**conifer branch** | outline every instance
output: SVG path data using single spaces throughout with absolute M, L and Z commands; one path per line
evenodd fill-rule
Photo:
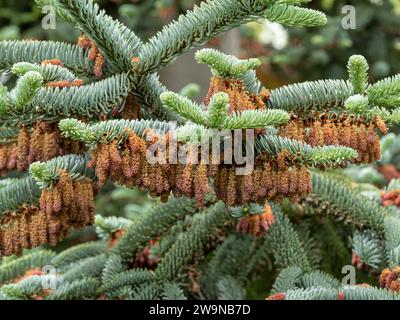
M 303 274 L 303 270 L 299 267 L 295 266 L 290 266 L 281 270 L 281 271 L 275 280 L 271 292 L 271 294 L 276 294 L 288 291 L 288 290 L 295 289 L 298 285 L 300 281 Z
M 334 179 L 319 173 L 313 173 L 312 177 L 313 185 L 313 193 L 323 200 L 329 202 L 345 211 L 349 216 L 353 220 L 370 227 L 377 231 L 379 233 L 383 233 L 385 210 L 380 207 L 376 202 L 372 201 L 356 192 L 348 186 Z
M 75 45 L 60 42 L 46 41 L 41 41 L 23 40 L 21 41 L 0 41 L 0 52 L 2 53 L 0 56 L 0 70 L 11 68 L 14 64 L 22 62 L 37 64 L 39 64 L 45 60 L 58 59 L 62 62 L 64 66 L 73 72 L 79 75 L 92 75 L 92 71 L 91 63 L 87 57 L 87 51 Z
M 228 212 L 225 206 L 221 201 L 216 204 L 206 209 L 195 223 L 185 232 L 180 235 L 170 250 L 166 254 L 155 271 L 157 276 L 164 280 L 173 280 L 180 276 L 183 269 L 193 258 L 194 254 L 204 246 L 206 242 L 212 235 L 216 228 L 221 227 L 228 217 Z
M 282 4 L 276 4 L 271 7 L 265 12 L 264 17 L 268 20 L 272 22 L 276 22 L 284 25 L 293 26 L 300 26 L 309 27 L 322 26 L 327 23 L 327 19 L 325 14 L 315 10 L 288 5 Z
M 147 214 L 143 221 L 137 224 L 131 226 L 113 249 L 112 252 L 116 254 L 122 258 L 123 262 L 128 262 L 132 260 L 135 253 L 146 245 L 148 241 L 161 232 L 169 227 L 177 221 L 183 219 L 186 215 L 195 213 L 197 210 L 195 206 L 195 202 L 193 199 L 185 198 L 171 198 L 165 205 L 156 207 Z
M 13 65 L 11 69 L 11 72 L 18 76 L 22 76 L 26 74 L 26 73 L 30 71 L 34 71 L 40 73 L 43 78 L 43 81 L 46 82 L 61 80 L 65 80 L 70 81 L 76 80 L 77 78 L 71 71 L 64 67 L 57 65 L 47 64 L 41 65 L 32 63 L 24 62 L 20 62 Z
M 56 0 L 55 3 L 58 7 L 68 13 L 73 19 L 79 29 L 86 34 L 88 34 L 107 58 L 107 62 L 111 64 L 116 72 L 123 72 L 128 70 L 133 56 L 134 56 L 141 44 L 141 40 L 128 28 L 119 22 L 106 15 L 104 10 L 100 10 L 99 6 L 91 0 L 78 0 L 74 1 L 68 0 Z
M 58 157 L 51 160 L 47 162 L 36 162 L 30 165 L 29 170 L 30 174 L 35 180 L 38 185 L 41 189 L 48 188 L 58 179 L 61 170 L 65 170 L 70 174 L 71 179 L 78 180 L 84 177 L 89 176 L 93 173 L 87 167 L 88 157 L 84 156 L 76 155 L 68 155 L 66 156 Z
M 266 240 L 270 243 L 272 252 L 274 256 L 276 265 L 280 268 L 285 268 L 291 266 L 295 266 L 299 267 L 303 270 L 308 271 L 310 267 L 306 254 L 298 236 L 288 218 L 281 211 L 277 206 L 272 206 L 276 221 L 271 227 L 266 236 Z
M 186 14 L 181 16 L 178 20 L 173 22 L 152 38 L 140 49 L 138 63 L 132 67 L 138 75 L 155 72 L 160 66 L 165 66 L 174 60 L 176 56 L 205 43 L 210 39 L 223 32 L 250 21 L 262 17 L 272 5 L 276 3 L 283 4 L 291 4 L 291 1 L 261 0 L 243 0 L 237 1 L 229 0 L 211 1 L 209 0 L 197 6 Z
M 69 248 L 56 255 L 51 261 L 51 264 L 59 270 L 68 270 L 71 265 L 75 264 L 79 261 L 87 258 L 101 255 L 107 252 L 108 250 L 107 244 L 105 242 L 101 242 L 95 241 L 97 242 L 89 242 L 77 245 Z
M 40 195 L 40 191 L 34 180 L 31 177 L 27 176 L 22 178 L 16 179 L 10 179 L 8 185 L 0 189 L 0 217 L 2 216 L 5 210 L 10 210 L 18 208 L 21 204 L 31 204 L 36 203 Z
M 47 250 L 37 250 L 17 259 L 7 262 L 3 262 L 0 266 L 0 283 L 3 284 L 12 281 L 17 278 L 22 276 L 28 271 L 37 268 L 41 268 L 49 264 L 55 254 L 51 251 Z

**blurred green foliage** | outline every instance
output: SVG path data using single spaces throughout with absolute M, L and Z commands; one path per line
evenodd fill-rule
M 365 56 L 371 65 L 371 73 L 373 80 L 379 79 L 400 72 L 400 0 L 315 0 L 310 3 L 310 7 L 325 12 L 328 17 L 328 24 L 320 28 L 288 28 L 289 38 L 288 44 L 282 49 L 274 49 L 267 45 L 265 55 L 266 63 L 272 65 L 272 71 L 287 82 L 292 82 L 330 78 L 344 78 L 346 74 L 346 61 L 352 54 L 361 54 Z M 356 29 L 345 30 L 342 26 L 342 20 L 347 16 L 348 12 L 342 13 L 342 8 L 347 5 L 354 6 L 356 15 Z M 253 37 L 257 38 L 253 31 Z

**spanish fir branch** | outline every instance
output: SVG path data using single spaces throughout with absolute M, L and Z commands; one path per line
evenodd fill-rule
M 349 217 L 353 221 L 357 222 L 357 224 L 363 224 L 373 229 L 381 234 L 383 232 L 384 224 L 384 219 L 385 211 L 375 202 L 370 200 L 357 192 L 347 185 L 337 180 L 325 175 L 318 173 L 313 173 L 312 177 L 313 193 L 319 198 L 324 201 L 326 201 L 337 207 L 342 209 Z
M 345 265 L 351 258 L 351 253 L 349 252 L 348 243 L 347 239 L 343 239 L 340 230 L 332 221 L 334 217 L 331 218 L 327 217 L 322 225 L 315 231 L 314 236 L 315 240 L 319 247 L 324 259 L 321 259 L 320 264 L 320 268 L 331 272 L 335 272 L 335 266 L 337 262 L 341 265 Z M 326 206 L 326 203 L 322 207 Z
M 221 245 L 216 248 L 210 261 L 206 264 L 200 280 L 203 295 L 208 299 L 215 299 L 218 295 L 218 291 L 217 284 L 218 280 L 225 276 L 239 277 L 241 281 L 247 280 L 243 275 L 247 272 L 241 271 L 247 267 L 249 257 L 250 249 L 254 240 L 249 236 L 240 236 L 236 234 L 230 234 Z
M 212 38 L 223 32 L 250 21 L 264 16 L 265 12 L 277 1 L 273 0 L 224 0 L 212 1 L 208 0 L 203 2 L 185 15 L 181 15 L 179 19 L 164 27 L 162 31 L 148 41 L 140 50 L 138 56 L 138 63 L 133 65 L 134 71 L 139 75 L 155 72 L 160 66 L 165 66 L 174 60 L 176 56 L 188 51 L 192 48 L 202 45 Z M 291 1 L 279 1 L 279 3 L 286 4 L 291 3 Z
M 23 279 L 17 283 L 12 283 L 4 285 L 0 288 L 0 299 L 5 300 L 29 300 L 33 295 L 43 293 L 43 283 L 46 283 L 46 281 L 53 281 L 52 275 L 45 275 L 39 276 L 35 275 L 30 277 Z
M 139 103 L 144 107 L 142 110 L 144 119 L 155 119 L 169 121 L 180 121 L 179 117 L 164 106 L 160 99 L 161 94 L 167 91 L 167 88 L 160 82 L 159 77 L 156 73 L 152 73 L 144 76 L 137 80 L 133 81 L 132 88 L 133 86 L 132 92 Z
M 259 93 L 261 85 L 257 78 L 254 70 L 261 66 L 261 61 L 258 59 L 239 59 L 232 55 L 228 55 L 214 49 L 210 49 L 202 49 L 196 52 L 195 58 L 198 63 L 207 64 L 210 68 L 214 76 L 231 79 L 243 80 L 246 87 L 247 87 L 248 91 L 256 94 Z
M 0 127 L 0 141 L 4 141 L 7 142 L 10 140 L 14 140 L 17 138 L 19 129 L 15 127 L 7 127 L 3 126 L 5 127 Z
M 327 22 L 327 17 L 321 12 L 315 10 L 289 5 L 281 4 L 277 4 L 272 6 L 265 12 L 264 16 L 267 20 L 289 26 L 302 26 L 307 27 L 324 26 Z
M 207 119 L 208 126 L 212 128 L 222 128 L 226 120 L 228 111 L 229 97 L 226 93 L 221 92 L 213 95 L 208 106 Z
M 17 83 L 14 89 L 9 93 L 8 97 L 11 104 L 12 104 L 15 111 L 21 111 L 26 105 L 30 105 L 31 103 L 37 95 L 39 91 L 43 84 L 43 77 L 39 72 L 35 71 L 29 71 L 18 79 Z
M 269 244 L 263 237 L 260 242 L 256 243 L 257 244 L 252 243 L 253 247 L 253 250 L 248 252 L 248 256 L 243 262 L 238 271 L 236 276 L 242 283 L 247 284 L 251 281 L 253 277 L 257 276 L 257 274 L 266 268 L 271 268 L 272 264 L 270 256 Z M 245 257 L 245 255 L 242 256 Z
M 133 300 L 156 300 L 160 299 L 160 295 L 162 294 L 162 289 L 158 284 L 154 283 L 146 283 L 144 284 L 139 286 L 132 289 L 131 289 L 129 294 L 128 299 Z
M 74 20 L 81 31 L 90 36 L 91 40 L 94 41 L 101 51 L 107 58 L 107 63 L 111 63 L 117 72 L 123 72 L 129 70 L 132 57 L 135 55 L 141 44 L 141 40 L 128 28 L 119 22 L 106 15 L 105 11 L 100 9 L 98 5 L 91 0 L 57 0 L 56 3 L 58 7 L 66 11 Z
M 46 300 L 71 300 L 96 298 L 99 294 L 100 282 L 97 278 L 87 277 L 86 278 L 77 280 L 72 282 L 65 282 L 60 285 L 52 292 L 46 297 Z
M 122 287 L 128 286 L 133 288 L 146 283 L 153 282 L 157 280 L 156 275 L 151 271 L 143 269 L 132 269 L 130 270 L 124 271 L 120 273 L 117 273 L 108 279 L 103 283 L 102 290 L 107 293 L 111 293 L 116 290 Z
M 75 45 L 60 42 L 44 41 L 23 40 L 21 41 L 0 41 L 0 52 L 2 53 L 0 56 L 0 69 L 10 69 L 14 64 L 22 62 L 38 64 L 45 60 L 57 59 L 61 60 L 64 66 L 78 75 L 91 75 L 92 66 L 87 56 L 87 51 Z
M 127 137 L 127 130 L 130 129 L 134 131 L 136 135 L 144 137 L 146 129 L 152 129 L 160 133 L 165 133 L 170 130 L 174 130 L 176 127 L 174 123 L 165 122 L 154 120 L 112 120 L 96 123 L 92 125 L 87 125 L 80 121 L 75 119 L 64 119 L 59 122 L 59 126 L 64 136 L 71 139 L 83 141 L 89 144 L 98 143 L 110 142 L 115 139 L 122 140 Z
M 110 216 L 112 217 L 104 217 L 100 215 L 96 215 L 95 218 L 96 233 L 101 239 L 105 240 L 109 239 L 112 234 L 118 230 L 127 230 L 132 223 L 133 223 L 132 220 L 126 219 L 128 218 Z
M 162 293 L 162 299 L 165 300 L 187 300 L 187 298 L 185 295 L 185 294 L 178 284 L 173 282 L 169 282 L 164 285 Z
M 368 96 L 371 103 L 377 106 L 381 107 L 392 108 L 399 107 L 400 103 L 400 97 L 399 93 L 400 87 L 400 76 L 399 74 L 392 77 L 381 80 L 370 86 L 367 90 Z
M 123 272 L 127 270 L 127 266 L 123 261 L 120 255 L 111 252 L 108 259 L 105 264 L 102 274 L 102 282 L 103 286 L 106 283 L 110 282 L 113 277 L 118 274 Z
M 79 155 L 65 155 L 67 156 L 56 157 L 49 161 L 45 162 L 36 162 L 31 164 L 29 168 L 30 175 L 34 178 L 36 182 L 41 189 L 49 188 L 58 178 L 61 170 L 65 170 L 70 174 L 71 179 L 78 180 L 84 177 L 92 175 L 94 173 L 89 169 L 87 167 L 88 157 Z
M 369 98 L 360 94 L 358 94 L 350 97 L 346 100 L 344 104 L 344 108 L 349 111 L 356 114 L 364 114 L 368 113 L 369 105 Z
M 89 257 L 82 260 L 73 264 L 70 268 L 66 269 L 66 272 L 62 276 L 63 281 L 70 282 L 86 278 L 87 277 L 94 277 L 100 279 L 106 262 L 108 259 L 108 254 L 101 254 L 95 256 Z
M 393 108 L 392 110 L 388 110 L 384 108 L 378 107 L 374 107 L 372 111 L 375 114 L 380 116 L 384 122 L 391 126 L 392 126 L 396 125 L 400 123 L 400 107 Z
M 346 300 L 400 300 L 400 294 L 396 292 L 391 292 L 391 291 L 373 287 L 366 287 L 348 286 L 343 289 Z
M 41 65 L 32 63 L 24 62 L 21 62 L 14 64 L 10 71 L 17 76 L 22 76 L 26 74 L 26 73 L 30 71 L 34 71 L 40 73 L 43 78 L 44 83 L 45 82 L 63 80 L 72 81 L 78 79 L 71 71 L 64 67 L 57 65 L 47 64 Z
M 70 16 L 69 12 L 61 8 L 58 2 L 58 0 L 35 0 L 36 5 L 40 8 L 42 8 L 46 6 L 50 6 L 55 9 L 57 16 L 64 20 L 65 21 L 73 24 L 75 21 L 71 15 Z
M 131 60 L 142 44 L 141 40 L 129 29 L 119 22 L 114 20 L 90 0 L 68 1 L 51 0 L 57 9 L 57 12 L 64 12 L 63 16 L 67 15 L 69 20 L 73 20 L 74 24 L 82 31 L 91 37 L 101 51 L 107 58 L 106 68 L 112 69 L 105 72 L 108 74 L 116 72 L 124 72 L 130 69 L 131 65 Z M 173 117 L 160 105 L 159 98 L 160 94 L 165 90 L 164 86 L 158 81 L 158 76 L 154 74 L 149 74 L 137 79 L 134 82 L 130 81 L 130 85 L 135 84 L 133 91 L 139 103 L 143 103 L 143 110 L 144 116 L 150 117 L 149 112 L 153 117 L 155 116 L 160 119 L 173 120 Z
M 16 209 L 23 204 L 32 204 L 36 203 L 39 199 L 40 195 L 40 190 L 36 184 L 34 179 L 29 176 L 24 176 L 26 177 L 10 179 L 6 187 L 0 189 L 0 217 L 3 215 L 4 211 Z
M 341 288 L 341 283 L 336 279 L 330 275 L 326 273 L 319 270 L 315 270 L 304 274 L 301 279 L 301 286 L 304 288 L 309 288 L 318 287 L 330 289 L 337 289 Z
M 336 300 L 339 292 L 335 289 L 320 287 L 314 287 L 312 288 L 308 288 L 302 289 L 304 288 L 289 290 L 285 292 L 285 300 Z
M 226 118 L 222 128 L 231 130 L 238 129 L 247 129 L 264 128 L 270 126 L 276 126 L 281 125 L 287 123 L 290 118 L 286 111 L 276 109 L 274 110 L 265 110 L 260 111 L 256 110 L 246 110 L 242 112 L 234 114 Z
M 262 128 L 270 126 L 284 124 L 289 120 L 289 116 L 285 111 L 279 110 L 247 110 L 233 114 L 229 116 L 226 115 L 227 105 L 229 101 L 226 94 L 220 93 L 213 96 L 211 100 L 208 113 L 206 112 L 204 106 L 196 104 L 187 98 L 172 92 L 166 92 L 161 95 L 161 101 L 170 109 L 186 119 L 200 125 L 210 128 L 217 128 L 233 130 L 236 129 L 241 129 Z
M 308 111 L 325 110 L 327 107 L 336 108 L 340 107 L 349 96 L 353 95 L 353 86 L 349 81 L 339 80 L 318 80 L 320 81 L 306 82 L 284 86 L 280 88 L 272 90 L 268 104 L 271 108 L 284 110 L 290 112 L 295 112 L 303 110 Z
M 295 266 L 299 267 L 303 270 L 308 271 L 310 267 L 305 251 L 297 234 L 287 216 L 282 213 L 278 206 L 273 205 L 273 210 L 276 221 L 271 227 L 266 236 L 266 240 L 270 243 L 270 247 L 275 259 L 275 265 L 279 268 L 285 268 L 291 266 Z
M 110 115 L 112 111 L 121 110 L 129 89 L 126 76 L 125 74 L 119 74 L 100 81 L 79 87 L 57 88 L 42 88 L 39 90 L 32 91 L 33 87 L 29 86 L 30 90 L 26 90 L 17 86 L 14 90 L 25 92 L 22 99 L 17 100 L 22 102 L 11 106 L 7 112 L 0 117 L 0 123 L 9 125 L 28 124 L 40 120 L 54 121 L 62 118 L 76 116 L 92 118 L 97 118 L 103 115 Z M 29 101 L 25 97 L 31 97 L 31 92 L 35 93 L 35 97 Z M 20 80 L 27 76 L 31 72 L 27 72 Z M 12 97 L 11 102 L 16 102 Z M 11 92 L 10 96 L 14 96 L 13 92 Z
M 195 253 L 203 247 L 213 234 L 217 228 L 222 226 L 226 221 L 228 217 L 228 211 L 222 201 L 218 203 L 206 209 L 195 223 L 185 232 L 180 234 L 176 241 L 169 251 L 165 255 L 157 267 L 156 274 L 160 279 L 167 280 L 173 280 L 181 276 L 181 274 L 184 268 L 193 258 Z
M 285 292 L 285 300 L 338 300 L 339 295 L 342 295 L 345 300 L 400 300 L 400 294 L 383 289 L 380 289 L 372 287 L 346 286 L 340 291 L 336 289 L 320 287 L 304 288 L 289 290 Z
M 7 87 L 0 84 L 0 115 L 3 115 L 7 113 L 8 112 L 9 104 L 7 96 L 8 96 L 8 89 Z
M 292 289 L 298 288 L 298 286 L 301 280 L 301 278 L 304 272 L 303 271 L 300 267 L 296 266 L 290 266 L 281 270 L 277 277 L 276 277 L 275 281 L 271 290 L 271 294 L 275 294 L 285 292 Z
M 89 242 L 77 245 L 69 248 L 56 255 L 51 261 L 51 264 L 58 270 L 67 270 L 73 264 L 75 264 L 81 260 L 107 253 L 108 249 L 107 243 L 96 241 L 92 241 L 94 242 Z
M 202 106 L 199 105 L 193 102 L 189 99 L 172 92 L 165 92 L 160 96 L 161 102 L 173 111 L 177 113 L 188 120 L 196 123 L 202 125 L 207 126 L 207 115 Z
M 362 231 L 364 232 L 356 231 L 352 238 L 352 247 L 353 251 L 362 262 L 370 267 L 378 269 L 379 267 L 383 265 L 385 259 L 384 255 L 385 249 L 381 240 L 373 231 L 369 230 Z
M 8 262 L 3 262 L 0 266 L 0 282 L 1 284 L 9 282 L 14 280 L 19 277 L 23 276 L 27 271 L 37 268 L 41 268 L 45 266 L 50 264 L 51 261 L 55 254 L 51 251 L 47 250 L 37 250 L 15 259 Z
M 246 291 L 242 286 L 238 280 L 231 276 L 226 276 L 222 278 L 217 282 L 218 296 L 218 300 L 243 300 L 245 299 Z
M 386 256 L 388 264 L 392 268 L 396 267 L 400 265 L 400 241 L 399 237 L 400 227 L 400 219 L 394 215 L 390 213 L 384 220 L 385 247 L 386 251 Z
M 195 213 L 197 210 L 193 199 L 186 198 L 171 198 L 166 204 L 157 207 L 148 212 L 141 222 L 133 225 L 129 228 L 112 250 L 112 252 L 120 256 L 123 262 L 130 262 L 138 251 L 144 247 L 153 238 L 169 228 L 179 220 L 183 219 L 186 215 Z

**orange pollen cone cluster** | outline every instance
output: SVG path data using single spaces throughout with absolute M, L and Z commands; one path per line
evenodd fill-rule
M 394 190 L 386 192 L 382 192 L 381 197 L 381 202 L 382 206 L 389 206 L 394 205 L 398 207 L 400 207 L 400 189 L 395 189 L 397 190 Z
M 396 292 L 400 292 L 400 283 L 399 279 L 400 273 L 400 267 L 397 267 L 392 270 L 388 268 L 384 269 L 381 274 L 380 277 L 380 287 L 383 288 Z
M 4 256 L 21 253 L 23 249 L 27 249 L 46 244 L 55 245 L 69 234 L 72 228 L 82 229 L 86 226 L 94 223 L 94 203 L 92 182 L 87 179 L 79 180 L 72 180 L 67 172 L 62 171 L 56 185 L 50 190 L 47 189 L 42 192 L 40 199 L 40 206 L 24 205 L 17 210 L 10 212 L 5 212 L 1 222 L 0 235 L 0 254 Z
M 80 47 L 85 49 L 89 49 L 88 54 L 88 59 L 92 62 L 94 63 L 93 72 L 94 73 L 96 77 L 101 78 L 103 77 L 103 72 L 105 61 L 104 57 L 101 53 L 96 45 L 90 38 L 85 35 L 83 35 L 78 38 L 78 42 L 77 43 Z
M 41 210 L 49 217 L 58 220 L 60 229 L 64 229 L 68 230 L 72 228 L 81 229 L 94 223 L 94 198 L 93 185 L 91 180 L 86 178 L 79 180 L 72 180 L 66 171 L 61 171 L 57 183 L 53 188 L 43 190 L 39 201 Z
M 129 94 L 126 99 L 122 114 L 123 118 L 126 119 L 141 119 L 141 107 L 140 105 L 132 94 Z
M 217 93 L 224 92 L 228 94 L 230 103 L 228 113 L 238 112 L 246 110 L 260 110 L 265 109 L 265 103 L 268 101 L 270 94 L 268 90 L 264 89 L 257 95 L 253 95 L 248 92 L 245 87 L 243 81 L 239 80 L 227 80 L 220 77 L 215 76 L 211 80 L 210 88 L 204 101 L 205 106 L 209 104 L 212 96 Z
M 311 178 L 310 172 L 303 166 L 296 166 L 280 168 L 276 159 L 271 159 L 265 158 L 260 161 L 256 161 L 256 165 L 251 174 L 243 176 L 236 175 L 234 166 L 228 167 L 223 164 L 215 175 L 214 186 L 217 197 L 225 202 L 228 206 L 234 206 L 250 202 L 259 203 L 263 203 L 267 200 L 275 201 L 279 201 L 288 196 L 293 201 L 312 191 Z
M 113 233 L 108 241 L 108 246 L 110 249 L 114 247 L 119 241 L 122 236 L 124 235 L 125 231 L 121 229 L 118 229 Z
M 134 267 L 137 268 L 144 268 L 154 270 L 157 266 L 161 258 L 157 257 L 152 257 L 150 252 L 151 248 L 152 247 L 156 245 L 158 241 L 156 240 L 150 240 L 150 241 L 149 245 L 144 248 L 141 252 L 137 253 L 134 263 Z
M 378 129 L 384 133 L 388 130 L 382 119 L 378 116 L 372 121 L 367 122 L 360 119 L 358 120 L 353 116 L 348 116 L 344 114 L 339 117 L 335 115 L 330 116 L 323 114 L 314 118 L 303 120 L 293 116 L 291 120 L 285 125 L 280 128 L 279 135 L 285 137 L 302 141 L 314 146 L 333 145 L 339 145 L 349 147 L 355 149 L 358 153 L 358 158 L 353 162 L 358 163 L 369 163 L 381 159 L 381 152 L 379 135 L 375 129 Z
M 74 141 L 62 138 L 60 131 L 57 124 L 46 123 L 40 122 L 36 122 L 31 131 L 25 126 L 20 127 L 17 141 L 13 143 L 0 145 L 0 172 L 4 175 L 13 170 L 24 171 L 28 168 L 30 164 L 36 161 L 47 161 L 55 157 L 68 154 L 82 154 L 85 150 L 84 142 Z
M 264 300 L 285 300 L 286 297 L 285 293 L 277 293 L 272 295 L 271 295 Z
M 149 145 L 153 145 L 154 141 L 145 141 L 131 131 L 127 140 L 122 145 L 115 142 L 99 144 L 92 154 L 92 158 L 88 165 L 90 168 L 94 168 L 100 186 L 105 184 L 109 179 L 122 185 L 130 187 L 138 187 L 144 190 L 148 190 L 153 197 L 161 197 L 161 200 L 166 201 L 171 191 L 177 197 L 181 196 L 196 197 L 198 206 L 203 206 L 207 194 L 211 192 L 210 178 L 214 178 L 214 185 L 216 196 L 230 206 L 252 202 L 264 204 L 266 200 L 282 200 L 285 196 L 294 200 L 311 191 L 311 175 L 305 166 L 299 166 L 287 167 L 284 162 L 287 156 L 286 152 L 275 159 L 260 156 L 256 160 L 257 165 L 251 173 L 243 176 L 237 175 L 235 165 L 216 164 L 210 165 L 199 160 L 200 154 L 197 148 L 190 148 L 186 155 L 186 160 L 176 164 L 171 164 L 169 160 L 169 133 L 161 137 L 155 137 L 155 139 L 165 139 L 166 147 L 163 154 L 157 154 L 165 160 L 165 164 L 159 163 L 151 164 L 146 157 L 146 150 Z
M 59 59 L 46 59 L 48 60 L 43 60 L 41 63 L 41 65 L 52 65 L 63 66 L 63 64 L 61 60 Z
M 259 214 L 255 214 L 246 216 L 241 218 L 236 227 L 237 232 L 240 232 L 246 234 L 250 234 L 256 237 L 260 237 L 264 235 L 269 229 L 271 225 L 275 223 L 275 218 L 273 214 L 272 209 L 269 204 L 265 204 L 263 213 Z
M 153 197 L 157 197 L 161 196 L 162 201 L 166 201 L 171 191 L 177 196 L 183 195 L 192 197 L 195 196 L 198 201 L 199 205 L 203 205 L 204 196 L 211 191 L 209 184 L 209 171 L 207 166 L 202 164 L 178 164 L 174 165 L 168 164 L 150 164 L 146 157 L 147 142 L 131 131 L 128 138 L 122 146 L 119 146 L 116 141 L 109 144 L 101 144 L 96 148 L 92 154 L 92 158 L 88 165 L 90 167 L 95 167 L 95 171 L 99 184 L 102 185 L 109 179 L 120 184 L 130 187 L 136 186 L 144 190 L 148 190 Z M 167 141 L 167 147 L 169 138 L 168 134 L 164 137 Z M 164 156 L 167 157 L 168 153 L 168 147 Z
M 66 80 L 52 81 L 46 83 L 45 86 L 50 88 L 51 87 L 63 88 L 68 87 L 78 87 L 83 85 L 84 84 L 83 80 L 79 79 L 75 79 L 77 80 L 70 81 Z

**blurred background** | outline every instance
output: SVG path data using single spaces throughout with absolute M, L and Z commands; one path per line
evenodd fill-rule
M 207 45 L 242 58 L 259 57 L 263 63 L 258 72 L 259 77 L 267 88 L 275 88 L 289 83 L 328 78 L 345 78 L 347 59 L 354 54 L 363 54 L 371 65 L 371 82 L 400 72 L 400 0 L 313 0 L 309 6 L 322 11 L 328 15 L 328 24 L 321 28 L 287 28 L 276 24 L 263 21 L 251 23 L 231 31 L 216 39 L 211 40 Z M 135 31 L 144 40 L 155 34 L 164 25 L 200 2 L 199 0 L 98 0 L 99 5 L 111 15 L 124 23 Z M 56 30 L 43 30 L 41 20 L 45 16 L 32 0 L 0 0 L 0 40 L 35 39 L 75 42 L 80 34 L 71 26 L 58 19 Z M 122 216 L 136 220 L 149 207 L 157 202 L 142 192 L 110 185 L 103 189 L 97 200 L 97 213 L 107 216 Z M 367 182 L 382 187 L 392 178 L 400 177 L 400 141 L 395 134 L 390 134 L 383 143 L 384 152 L 382 161 L 373 166 L 352 168 L 347 171 L 359 182 Z M 162 70 L 161 75 L 162 80 L 172 91 L 179 91 L 190 82 L 200 85 L 201 92 L 196 99 L 202 100 L 209 83 L 210 73 L 206 66 L 197 65 L 193 58 L 194 51 L 180 57 L 176 62 Z M 356 10 L 356 29 L 346 30 L 342 28 L 342 8 L 346 5 L 353 5 Z M 87 241 L 95 236 L 92 227 L 82 232 L 76 233 L 58 247 L 72 246 L 71 242 Z

